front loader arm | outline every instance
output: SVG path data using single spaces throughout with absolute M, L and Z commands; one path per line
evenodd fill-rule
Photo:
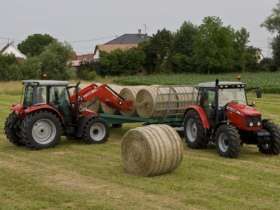
M 98 98 L 100 102 L 104 103 L 108 106 L 110 107 L 124 112 L 129 111 L 132 109 L 133 103 L 132 101 L 127 101 L 107 85 L 105 84 L 98 86 L 95 84 L 90 84 L 84 88 L 80 89 L 78 93 L 78 97 L 81 102 L 88 102 L 93 100 L 96 98 Z M 70 95 L 70 100 L 73 104 L 74 103 L 77 97 L 75 92 L 71 97 Z

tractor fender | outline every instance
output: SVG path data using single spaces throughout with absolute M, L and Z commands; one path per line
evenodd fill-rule
M 185 112 L 184 117 L 188 111 L 193 110 L 197 112 L 202 122 L 204 128 L 206 129 L 210 129 L 210 124 L 206 113 L 203 108 L 197 105 L 190 105 L 192 106 L 188 106 Z
M 64 125 L 64 121 L 63 117 L 56 109 L 51 106 L 47 104 L 37 104 L 39 105 L 34 105 L 24 110 L 24 114 L 23 118 L 24 117 L 29 114 L 40 111 L 48 111 L 54 113 L 60 120 L 62 124 L 63 125 Z

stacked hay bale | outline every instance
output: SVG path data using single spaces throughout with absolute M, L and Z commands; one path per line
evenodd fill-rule
M 136 108 L 136 96 L 141 89 L 145 87 L 143 86 L 127 86 L 129 87 L 124 87 L 120 92 L 120 96 L 121 96 L 126 100 L 132 101 L 133 103 L 133 105 L 132 110 L 125 112 L 121 112 L 122 115 L 130 117 L 132 116 L 136 116 L 137 115 Z
M 163 174 L 171 172 L 175 170 L 180 164 L 183 158 L 183 147 L 181 139 L 176 131 L 171 127 L 167 125 L 152 125 L 129 130 L 125 135 L 122 140 L 122 145 L 121 145 L 123 165 L 125 172 L 135 175 L 144 176 L 154 176 Z
M 194 93 L 194 89 L 193 87 L 185 86 L 181 86 L 175 87 L 174 85 L 173 89 L 176 94 L 177 104 L 177 109 L 176 113 L 179 114 L 181 114 L 185 112 L 186 107 L 194 102 L 195 97 Z
M 103 112 L 109 114 L 114 115 L 112 114 L 117 114 L 117 110 L 110 107 L 103 103 L 101 103 L 101 108 Z M 122 88 L 122 86 L 111 84 L 107 85 L 117 93 L 119 94 Z
M 166 115 L 168 114 L 172 114 L 172 110 L 176 109 L 177 103 L 176 95 L 173 93 L 175 93 L 173 89 L 168 87 L 163 87 L 151 86 L 153 87 L 148 87 L 141 89 L 138 93 L 136 97 L 136 109 L 139 116 L 145 118 L 157 117 L 161 117 Z

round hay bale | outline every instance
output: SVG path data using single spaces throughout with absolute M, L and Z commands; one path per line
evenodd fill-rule
M 111 114 L 112 115 L 117 113 L 117 110 L 110 107 L 103 103 L 101 103 L 101 107 L 103 112 L 109 114 Z M 107 85 L 117 93 L 119 94 L 122 88 L 122 87 L 117 85 L 111 84 Z
M 123 166 L 125 171 L 130 174 L 141 176 L 155 176 L 171 172 L 177 168 L 180 164 L 183 158 L 183 145 L 180 137 L 176 131 L 171 127 L 167 125 L 151 125 L 149 126 L 141 127 L 128 131 L 123 138 L 121 146 Z
M 133 106 L 131 111 L 125 112 L 121 112 L 122 115 L 127 116 L 133 116 L 137 115 L 136 108 L 136 97 L 137 93 L 141 90 L 142 87 L 143 89 L 143 86 L 129 86 L 131 87 L 127 87 L 123 88 L 120 92 L 120 97 L 121 95 L 124 99 L 129 100 L 133 102 Z
M 178 109 L 177 108 L 177 113 L 184 113 L 187 106 L 193 103 L 194 99 L 194 89 L 193 87 L 183 86 L 180 86 L 176 87 L 172 87 L 174 91 L 176 94 Z
M 169 114 L 173 114 L 174 113 L 172 110 L 176 109 L 177 105 L 176 100 L 177 102 L 176 96 L 173 89 L 168 87 L 161 87 L 154 86 L 150 87 L 147 87 L 143 89 L 142 89 L 137 93 L 136 100 L 136 106 L 137 114 L 141 117 L 146 118 L 157 117 L 161 117 Z

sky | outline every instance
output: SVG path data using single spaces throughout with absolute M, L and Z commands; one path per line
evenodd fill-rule
M 24 39 L 29 35 L 35 33 L 48 33 L 62 41 L 68 41 L 78 53 L 87 53 L 93 51 L 96 44 L 101 44 L 125 33 L 137 33 L 139 28 L 151 35 L 159 29 L 165 28 L 175 32 L 184 21 L 190 21 L 196 24 L 200 24 L 205 16 L 217 16 L 221 17 L 225 25 L 231 25 L 236 29 L 243 27 L 247 28 L 251 35 L 250 39 L 253 46 L 261 48 L 265 57 L 270 55 L 269 43 L 272 36 L 264 29 L 259 26 L 271 12 L 278 0 L 170 0 L 80 0 L 0 0 L 0 44 L 7 41 L 7 39 L 12 40 L 16 43 Z

